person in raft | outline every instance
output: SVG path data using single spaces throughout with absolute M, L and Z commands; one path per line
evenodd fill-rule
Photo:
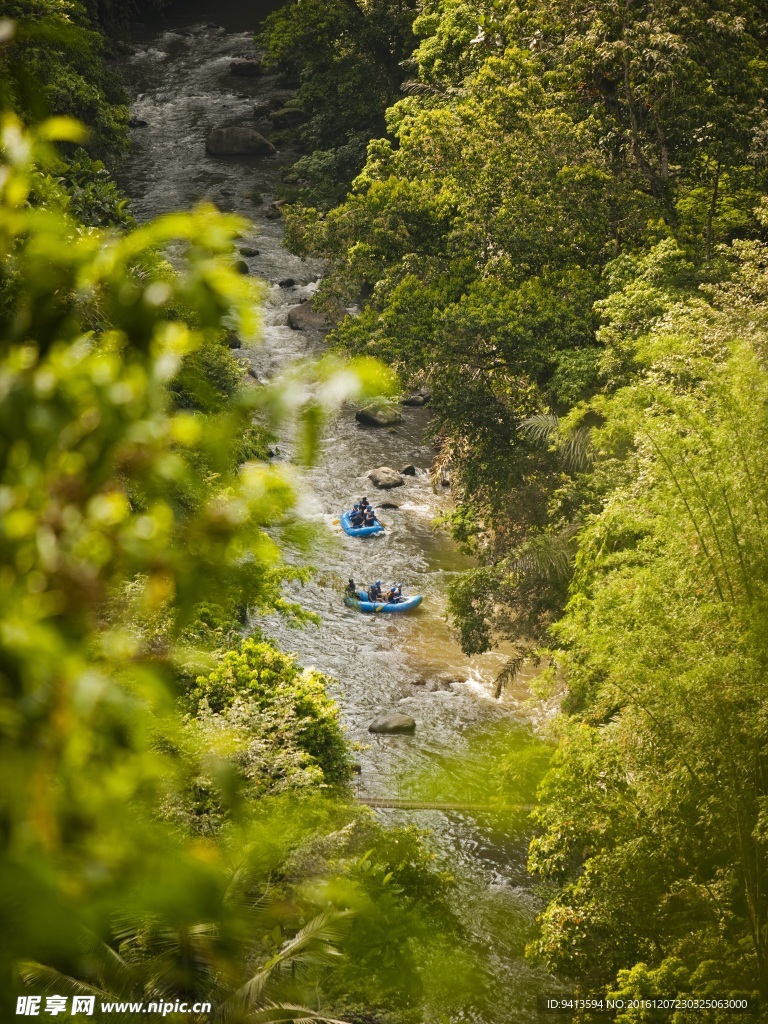
M 402 592 L 402 585 L 398 583 L 393 583 L 389 591 L 386 596 L 385 601 L 388 603 L 398 603 L 403 601 Z
M 370 505 L 365 508 L 363 523 L 365 527 L 371 527 L 376 525 L 377 519 L 373 510 Z
M 352 597 L 357 597 L 357 589 L 354 580 L 349 577 L 347 585 L 345 589 L 345 595 Z
M 368 598 L 371 603 L 382 602 L 382 596 L 381 581 L 377 580 L 368 587 Z
M 359 528 L 364 525 L 365 517 L 363 510 L 360 507 L 359 503 L 356 503 L 353 508 L 350 514 L 350 519 L 351 525 L 355 528 Z

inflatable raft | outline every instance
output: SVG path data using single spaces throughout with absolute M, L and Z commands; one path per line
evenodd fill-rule
M 366 591 L 358 591 L 356 598 L 349 596 L 344 596 L 344 603 L 349 607 L 368 613 L 399 613 L 412 610 L 420 605 L 423 599 L 422 595 L 415 595 L 408 597 L 397 603 L 379 602 L 369 602 Z
M 384 526 L 377 520 L 373 526 L 363 527 L 354 527 L 351 523 L 351 513 L 348 511 L 341 514 L 340 521 L 343 531 L 351 536 L 364 537 L 373 535 L 384 532 Z

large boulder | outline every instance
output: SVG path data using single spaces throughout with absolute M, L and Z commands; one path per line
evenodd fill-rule
M 287 320 L 290 327 L 295 330 L 322 330 L 325 325 L 326 319 L 324 312 L 316 311 L 313 307 L 312 301 L 309 300 L 291 308 L 288 312 Z
M 289 309 L 287 319 L 288 325 L 295 330 L 315 330 L 322 331 L 339 322 L 346 314 L 346 310 L 340 305 L 329 314 L 323 311 L 315 310 L 311 299 Z
M 355 417 L 358 422 L 364 425 L 369 426 L 386 427 L 395 425 L 402 422 L 402 416 L 397 408 L 388 404 L 381 402 L 374 402 L 358 410 Z
M 266 156 L 274 154 L 276 150 L 272 144 L 258 132 L 253 129 L 245 127 L 225 127 L 212 130 L 207 136 L 205 146 L 206 152 L 212 155 L 228 155 L 251 154 Z
M 380 489 L 389 489 L 403 485 L 405 481 L 401 474 L 394 469 L 382 466 L 369 472 L 367 476 L 376 487 Z
M 231 74 L 241 77 L 256 77 L 262 75 L 264 70 L 260 60 L 253 58 L 240 58 L 231 60 L 230 65 Z
M 416 721 L 411 716 L 400 713 L 385 713 L 378 716 L 369 726 L 368 731 L 372 733 L 385 734 L 411 734 L 415 731 L 416 725 Z

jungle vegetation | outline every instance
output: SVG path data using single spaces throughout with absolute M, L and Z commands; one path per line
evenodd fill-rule
M 384 829 L 348 796 L 353 757 L 331 694 L 336 682 L 303 667 L 246 624 L 250 615 L 279 613 L 298 625 L 312 617 L 283 597 L 283 582 L 308 573 L 282 560 L 281 537 L 299 538 L 290 482 L 267 461 L 267 441 L 284 407 L 279 388 L 257 388 L 244 376 L 225 342 L 228 330 L 252 340 L 258 335 L 259 286 L 233 269 L 236 240 L 246 223 L 206 205 L 138 226 L 107 169 L 126 141 L 127 113 L 117 79 L 105 69 L 106 30 L 123 23 L 120 5 L 17 0 L 0 23 L 0 744 L 0 917 L 0 1016 L 15 1019 L 18 995 L 96 996 L 95 1020 L 131 1021 L 133 1011 L 99 1013 L 100 1001 L 209 1002 L 212 1012 L 164 1014 L 168 1021 L 344 1020 L 404 1024 L 440 1014 L 475 990 L 450 899 L 451 879 L 434 865 L 420 833 L 411 828 Z M 323 420 L 344 398 L 387 393 L 392 375 L 368 357 L 345 362 L 332 358 L 306 371 L 320 385 L 296 412 L 299 458 L 311 460 Z
M 768 61 L 765 5 L 755 0 L 642 0 L 424 0 L 416 5 L 409 36 L 388 28 L 384 42 L 400 73 L 400 95 L 385 107 L 382 50 L 364 46 L 363 33 L 412 8 L 383 0 L 316 7 L 294 0 L 268 22 L 263 40 L 276 68 L 296 80 L 305 115 L 303 177 L 285 210 L 291 246 L 331 262 L 324 294 L 360 305 L 334 332 L 340 350 L 382 358 L 399 373 L 402 387 L 429 390 L 440 452 L 435 471 L 450 473 L 458 507 L 446 525 L 480 562 L 452 586 L 451 607 L 467 654 L 480 652 L 503 640 L 517 645 L 501 686 L 526 659 L 542 666 L 538 687 L 562 709 L 550 725 L 557 750 L 540 789 L 529 861 L 547 904 L 531 954 L 590 994 L 768 995 L 767 677 L 768 375 Z M 366 159 L 341 167 L 318 132 L 330 114 L 340 130 L 371 116 Z M 316 68 L 333 69 L 334 89 L 314 90 Z M 316 43 L 305 56 L 300 40 Z

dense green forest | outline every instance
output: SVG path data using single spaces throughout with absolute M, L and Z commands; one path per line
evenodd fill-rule
M 48 997 L 96 997 L 95 1019 L 132 1021 L 133 1010 L 98 1010 L 105 1001 L 157 1002 L 166 1021 L 413 1020 L 468 998 L 470 957 L 460 952 L 449 877 L 435 868 L 420 834 L 412 828 L 384 829 L 348 796 L 353 759 L 327 679 L 244 627 L 248 613 L 277 613 L 300 625 L 312 617 L 283 597 L 283 583 L 307 574 L 282 560 L 281 538 L 301 539 L 290 480 L 267 462 L 267 443 L 286 407 L 280 388 L 256 388 L 232 356 L 225 337 L 234 328 L 245 341 L 257 335 L 261 286 L 236 270 L 234 244 L 247 225 L 206 205 L 137 227 L 108 169 L 127 143 L 127 112 L 104 32 L 123 27 L 126 8 L 19 0 L 2 23 L 0 162 L 0 552 L 0 687 L 2 766 L 0 883 L 3 1020 L 46 1014 Z M 374 361 L 329 359 L 311 370 L 327 396 L 292 404 L 300 456 L 310 459 L 323 418 L 344 398 L 387 392 L 390 376 Z
M 430 391 L 440 452 L 435 472 L 450 473 L 457 506 L 446 526 L 480 561 L 452 587 L 451 608 L 468 654 L 511 641 L 518 652 L 498 681 L 502 687 L 526 661 L 540 665 L 540 694 L 557 695 L 562 711 L 551 727 L 558 749 L 540 792 L 529 862 L 548 903 L 530 953 L 589 992 L 717 994 L 768 992 L 768 886 L 766 832 L 767 478 L 766 364 L 768 65 L 765 6 L 757 3 L 488 0 L 308 4 L 295 0 L 269 19 L 263 40 L 275 68 L 295 87 L 306 122 L 297 130 L 306 148 L 287 210 L 289 239 L 297 252 L 324 256 L 332 265 L 323 292 L 361 305 L 334 333 L 342 351 L 374 354 L 398 370 L 404 385 Z M 359 139 L 367 122 L 372 128 L 364 160 Z
M 287 238 L 295 253 L 328 261 L 317 302 L 359 306 L 330 336 L 339 353 L 311 371 L 337 401 L 412 387 L 430 392 L 438 478 L 450 478 L 456 506 L 442 524 L 477 561 L 451 585 L 450 609 L 467 655 L 510 643 L 515 651 L 497 686 L 507 685 L 524 664 L 538 666 L 535 696 L 560 708 L 545 728 L 553 757 L 533 756 L 539 776 L 528 861 L 544 906 L 528 955 L 584 995 L 768 996 L 768 66 L 765 5 L 747 0 L 630 3 L 619 0 L 288 0 L 258 36 L 266 64 L 294 94 L 293 141 L 303 150 L 283 193 Z M 281 539 L 301 536 L 290 479 L 265 459 L 285 405 L 278 389 L 252 386 L 229 351 L 225 335 L 257 336 L 260 287 L 233 267 L 243 220 L 208 205 L 137 227 L 110 171 L 128 145 L 126 101 L 111 56 L 121 34 L 156 4 L 9 0 L 0 23 L 0 658 L 2 1007 L 10 1020 L 19 992 L 210 1003 L 212 1011 L 167 1014 L 166 1020 L 346 1020 L 358 1024 L 483 1019 L 480 974 L 454 911 L 452 880 L 436 868 L 418 830 L 383 827 L 348 796 L 353 757 L 328 680 L 244 626 L 249 610 L 306 623 L 312 616 L 284 597 L 284 584 L 308 575 L 282 557 Z M 310 462 L 327 408 L 310 399 L 295 411 L 302 455 Z M 519 796 L 532 781 L 511 756 L 491 768 L 490 788 Z M 628 1010 L 620 1021 L 667 1020 L 668 1014 Z

